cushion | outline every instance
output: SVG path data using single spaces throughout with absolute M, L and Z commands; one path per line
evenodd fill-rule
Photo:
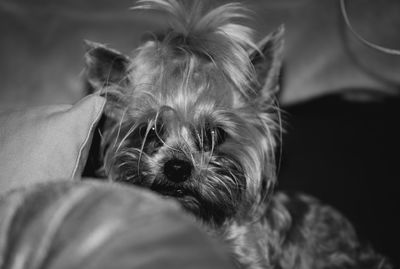
M 6 191 L 17 186 L 29 184 L 41 181 L 54 180 L 61 178 L 71 179 L 81 175 L 90 145 L 94 128 L 100 117 L 106 100 L 98 95 L 92 95 L 85 98 L 74 105 L 58 105 L 44 106 L 20 109 L 0 109 L 0 191 Z
M 61 269 L 74 268 L 97 269 L 201 269 L 228 269 L 233 267 L 224 247 L 211 239 L 183 212 L 175 201 L 163 199 L 147 190 L 105 182 L 84 180 L 86 181 L 65 181 L 51 182 L 14 190 L 0 198 L 0 268 L 22 268 Z

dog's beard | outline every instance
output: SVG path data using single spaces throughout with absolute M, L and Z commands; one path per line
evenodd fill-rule
M 129 147 L 129 142 L 126 147 L 121 148 L 116 152 L 108 152 L 109 155 L 107 159 L 112 161 L 110 168 L 112 180 L 140 186 L 148 188 L 164 196 L 174 198 L 188 211 L 192 213 L 198 218 L 206 223 L 218 226 L 238 214 L 238 209 L 243 205 L 246 186 L 246 177 L 243 169 L 240 165 L 239 161 L 228 155 L 223 153 L 215 154 L 207 163 L 206 168 L 200 169 L 193 169 L 198 171 L 194 171 L 188 179 L 183 182 L 176 183 L 168 179 L 163 172 L 163 167 L 165 163 L 173 157 L 167 155 L 154 157 L 147 154 L 141 149 Z

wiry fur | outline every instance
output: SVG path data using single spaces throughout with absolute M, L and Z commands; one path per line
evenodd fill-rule
M 257 44 L 253 41 L 251 29 L 237 22 L 246 18 L 246 10 L 237 3 L 223 5 L 211 10 L 201 1 L 153 0 L 140 0 L 133 10 L 160 10 L 168 16 L 170 28 L 161 34 L 155 34 L 129 57 L 123 55 L 100 44 L 90 43 L 87 55 L 87 74 L 89 83 L 109 98 L 106 109 L 107 123 L 103 133 L 104 171 L 113 180 L 145 186 L 163 195 L 174 197 L 189 211 L 210 228 L 210 232 L 221 237 L 228 242 L 243 268 L 356 268 L 361 264 L 366 268 L 378 268 L 382 260 L 382 268 L 390 268 L 379 255 L 365 249 L 360 245 L 350 224 L 341 216 L 333 210 L 305 197 L 289 198 L 285 194 L 269 195 L 276 178 L 274 152 L 280 127 L 273 95 L 279 87 L 278 79 L 282 55 L 282 27 Z M 168 174 L 170 161 L 181 163 L 173 168 L 174 176 Z

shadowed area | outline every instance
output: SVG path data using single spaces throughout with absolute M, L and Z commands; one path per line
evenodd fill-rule
M 369 241 L 379 251 L 386 254 L 398 263 L 398 246 L 400 220 L 397 215 L 400 203 L 398 185 L 400 174 L 398 167 L 400 147 L 400 130 L 396 123 L 400 114 L 400 98 L 384 99 L 363 103 L 346 100 L 338 95 L 330 95 L 300 104 L 285 107 L 286 130 L 283 141 L 283 156 L 279 178 L 278 189 L 291 190 L 301 190 L 314 196 L 329 204 L 333 205 L 347 216 L 354 224 L 361 237 Z

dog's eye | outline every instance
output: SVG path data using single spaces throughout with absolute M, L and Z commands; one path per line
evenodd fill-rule
M 147 126 L 147 124 L 143 124 L 139 126 L 138 131 L 141 138 L 141 139 L 145 139 L 147 135 L 148 124 Z
M 146 124 L 144 124 L 139 127 L 139 134 L 142 139 L 142 140 L 146 140 L 146 142 L 150 142 L 159 141 L 162 135 L 163 129 L 161 126 L 157 126 L 153 125 L 149 128 L 150 127 Z
M 212 147 L 215 147 L 220 145 L 225 142 L 227 134 L 226 133 L 221 127 L 215 127 L 211 128 L 206 128 L 202 138 L 202 144 L 201 148 L 205 151 L 211 151 Z
M 214 143 L 215 145 L 219 145 L 225 142 L 225 141 L 227 134 L 222 128 L 218 127 L 214 128 L 211 131 L 212 137 L 213 135 Z

